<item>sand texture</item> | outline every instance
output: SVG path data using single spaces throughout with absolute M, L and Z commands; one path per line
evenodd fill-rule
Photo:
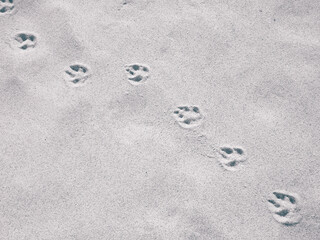
M 0 0 L 0 240 L 320 240 L 320 1 L 314 0 L 92 0 Z

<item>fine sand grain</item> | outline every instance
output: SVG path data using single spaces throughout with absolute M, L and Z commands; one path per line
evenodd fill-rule
M 228 0 L 67 0 L 0 0 L 0 240 L 7 240 L 195 240 L 320 240 L 320 126 L 320 2 L 313 0 L 242 1 Z

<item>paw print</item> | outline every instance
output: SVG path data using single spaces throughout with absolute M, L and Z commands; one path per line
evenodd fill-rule
M 243 149 L 239 147 L 229 147 L 223 146 L 225 147 L 220 147 L 220 149 L 218 151 L 220 155 L 219 161 L 220 163 L 226 170 L 235 171 L 239 170 L 240 166 L 242 162 L 246 161 L 246 157 Z
M 286 191 L 282 190 L 277 190 L 272 193 L 271 197 L 267 200 L 269 209 L 273 214 L 274 219 L 278 222 L 288 226 L 297 224 L 301 221 L 302 217 L 299 213 L 300 209 L 299 205 L 300 199 L 299 195 L 294 193 L 290 193 Z
M 36 36 L 34 34 L 28 33 L 20 33 L 15 36 L 15 39 L 18 45 L 16 46 L 19 48 L 23 50 L 26 50 L 30 48 L 34 48 L 36 46 L 37 40 Z
M 8 14 L 11 13 L 14 8 L 14 5 L 13 0 L 0 0 L 0 15 L 4 14 Z
M 173 113 L 173 117 L 182 128 L 193 128 L 198 126 L 201 124 L 204 117 L 200 112 L 200 111 L 199 107 L 195 106 L 179 106 Z
M 71 86 L 72 87 L 78 87 L 83 86 L 90 75 L 90 72 L 88 67 L 81 64 L 72 64 L 74 65 L 70 65 L 68 69 L 65 70 L 66 76 L 65 80 L 66 80 L 67 85 Z
M 128 79 L 131 84 L 136 85 L 140 84 L 146 81 L 149 77 L 149 71 L 150 71 L 148 66 L 140 64 L 129 64 L 131 65 L 126 65 L 125 68 L 127 72 Z

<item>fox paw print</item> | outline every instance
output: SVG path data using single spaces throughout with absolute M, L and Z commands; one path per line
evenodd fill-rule
M 138 85 L 146 81 L 149 77 L 149 71 L 150 71 L 149 67 L 143 64 L 130 64 L 125 66 L 126 72 L 127 72 L 128 80 L 132 85 Z
M 227 170 L 231 171 L 235 171 L 239 170 L 242 162 L 246 161 L 246 158 L 244 150 L 240 147 L 230 147 L 224 146 L 219 148 L 218 152 L 220 156 L 219 159 L 221 166 Z
M 290 193 L 284 190 L 275 190 L 271 195 L 267 201 L 268 201 L 268 206 L 270 211 L 273 215 L 274 219 L 278 222 L 285 225 L 289 226 L 297 224 L 301 221 L 302 217 L 300 213 L 299 214 L 300 208 L 299 204 L 300 202 L 300 197 L 298 194 L 294 193 Z
M 201 125 L 202 122 L 204 117 L 200 111 L 199 107 L 195 106 L 187 105 L 189 106 L 178 106 L 176 110 L 173 112 L 173 116 L 176 121 L 182 128 L 186 128 L 186 129 L 190 128 L 194 128 L 200 125 Z

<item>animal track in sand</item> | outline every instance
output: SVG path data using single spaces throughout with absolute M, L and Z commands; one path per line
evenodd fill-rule
M 6 14 L 10 14 L 13 10 L 15 6 L 14 5 L 13 0 L 0 0 L 0 15 Z
M 199 126 L 202 122 L 204 117 L 201 113 L 199 108 L 200 107 L 188 105 L 190 106 L 179 106 L 173 113 L 173 117 L 182 128 L 193 128 Z
M 17 47 L 23 50 L 26 50 L 31 48 L 35 48 L 35 47 L 37 43 L 37 37 L 33 34 L 29 33 L 25 33 L 23 32 L 15 35 L 14 40 L 15 38 Z
M 242 162 L 246 161 L 246 158 L 244 150 L 240 147 L 234 147 L 222 146 L 224 147 L 220 147 L 218 151 L 220 155 L 219 160 L 221 166 L 227 170 L 231 171 L 235 171 L 239 170 L 240 167 Z
M 78 87 L 83 86 L 90 75 L 90 68 L 82 64 L 72 64 L 74 65 L 70 65 L 65 71 L 66 75 L 65 80 L 68 86 L 73 87 Z
M 273 213 L 273 216 L 276 221 L 282 224 L 289 226 L 297 224 L 301 221 L 302 217 L 299 212 L 300 210 L 299 204 L 300 200 L 300 196 L 298 194 L 294 193 L 290 193 L 284 190 L 277 190 L 272 192 L 272 194 L 267 201 L 268 201 L 268 206 L 271 213 Z
M 150 70 L 148 66 L 141 64 L 128 64 L 130 65 L 126 65 L 125 68 L 127 72 L 128 79 L 131 84 L 136 85 L 140 84 L 146 81 L 149 77 L 149 72 Z

